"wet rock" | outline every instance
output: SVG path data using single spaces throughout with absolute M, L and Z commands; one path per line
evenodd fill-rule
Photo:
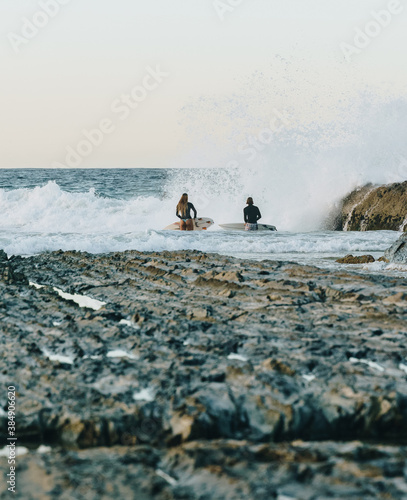
M 215 439 L 219 437 L 236 437 L 240 425 L 244 424 L 239 417 L 237 408 L 230 397 L 227 384 L 209 383 L 207 387 L 194 394 L 193 399 L 195 403 L 197 410 L 192 428 L 192 436 L 197 437 L 203 437 L 207 439 Z
M 336 260 L 337 263 L 352 264 L 362 264 L 375 262 L 375 261 L 374 257 L 370 255 L 356 256 L 349 254 L 342 258 Z
M 200 498 L 271 498 L 279 494 L 295 498 L 336 497 L 353 492 L 360 498 L 376 497 L 380 480 L 397 499 L 405 450 L 401 445 L 407 438 L 407 362 L 405 312 L 407 292 L 405 278 L 327 271 L 308 266 L 268 261 L 260 263 L 198 252 L 127 252 L 99 255 L 74 252 L 56 252 L 3 262 L 45 288 L 10 286 L 0 281 L 0 376 L 5 384 L 18 384 L 18 420 L 20 444 L 51 444 L 58 448 L 47 463 L 40 457 L 27 455 L 25 466 L 50 471 L 51 486 L 81 498 L 69 483 L 69 474 L 79 479 L 111 470 L 118 476 L 99 483 L 101 492 L 125 499 L 129 483 L 146 498 Z M 98 310 L 84 308 L 54 292 L 53 286 L 107 303 Z M 154 462 L 141 464 L 127 447 L 143 445 L 154 449 Z M 132 472 L 124 482 L 119 464 L 126 452 Z M 345 439 L 374 440 L 374 445 L 342 443 Z M 110 460 L 100 447 L 119 445 L 125 449 L 110 451 Z M 4 415 L 0 414 L 0 438 L 6 440 Z M 22 486 L 30 479 L 20 469 Z M 388 448 L 389 441 L 396 439 L 400 446 Z M 77 460 L 87 474 L 80 476 Z M 0 407 L 4 409 L 6 401 L 0 397 Z M 315 439 L 331 442 L 313 444 Z M 69 452 L 73 446 L 84 450 Z M 390 464 L 383 475 L 385 461 Z
M 407 181 L 402 183 L 396 183 L 383 186 L 374 186 L 370 184 L 354 190 L 342 200 L 338 209 L 329 215 L 327 222 L 327 228 L 337 230 L 363 231 L 374 230 L 382 230 L 407 231 Z
M 407 264 L 407 234 L 402 234 L 399 238 L 390 248 L 385 251 L 384 258 L 388 261 L 386 262 Z
M 23 273 L 16 271 L 12 261 L 8 260 L 7 255 L 1 250 L 0 257 L 0 282 L 3 282 L 9 285 L 13 285 L 28 284 L 28 281 L 26 277 Z
M 192 500 L 200 498 L 232 500 L 248 499 L 264 500 L 290 498 L 309 500 L 317 498 L 405 498 L 405 462 L 407 458 L 406 448 L 399 445 L 384 446 L 353 441 L 344 443 L 298 441 L 277 444 L 271 443 L 254 444 L 244 440 L 191 441 L 168 449 L 158 449 L 150 445 L 139 445 L 73 450 L 62 450 L 58 448 L 33 449 L 18 458 L 18 487 L 13 497 L 19 500 L 32 500 L 51 497 L 91 500 L 113 498 L 133 498 L 167 500 L 183 499 Z M 7 473 L 7 461 L 4 457 L 0 459 L 1 472 Z

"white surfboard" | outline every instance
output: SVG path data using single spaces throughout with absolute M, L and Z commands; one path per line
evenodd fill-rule
M 220 224 L 220 228 L 227 230 L 232 230 L 245 231 L 245 224 L 243 223 L 231 223 L 227 224 Z M 262 224 L 258 223 L 258 230 L 261 231 L 277 231 L 276 227 L 272 225 L 270 225 Z
M 194 219 L 193 230 L 206 230 L 215 223 L 212 219 L 205 217 L 202 217 Z M 180 221 L 178 221 L 165 227 L 164 230 L 180 230 Z

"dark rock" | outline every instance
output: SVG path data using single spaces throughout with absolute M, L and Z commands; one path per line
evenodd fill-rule
M 405 498 L 405 476 L 404 471 L 407 455 L 405 447 L 397 445 L 383 447 L 375 444 L 364 444 L 359 441 L 345 443 L 323 442 L 264 443 L 254 445 L 247 441 L 225 440 L 192 442 L 169 449 L 158 449 L 150 446 L 140 445 L 65 451 L 57 448 L 42 453 L 34 449 L 19 457 L 19 475 L 18 488 L 13 496 L 18 500 L 27 500 L 52 497 L 79 499 L 129 498 L 173 500 L 218 499 L 226 500 L 247 499 L 266 500 L 288 498 L 311 500 L 318 498 Z M 0 463 L 2 472 L 8 472 L 6 461 Z
M 405 316 L 407 290 L 404 278 L 329 271 L 288 263 L 246 261 L 198 252 L 127 252 L 99 255 L 71 252 L 56 252 L 2 262 L 2 269 L 9 265 L 13 276 L 20 272 L 31 281 L 47 285 L 43 288 L 9 286 L 0 281 L 0 347 L 0 373 L 6 384 L 18 383 L 17 416 L 20 445 L 51 444 L 57 448 L 47 457 L 30 453 L 19 458 L 21 498 L 45 498 L 41 484 L 48 484 L 48 491 L 61 486 L 66 498 L 87 498 L 80 483 L 102 475 L 95 498 L 152 498 L 176 498 L 178 494 L 193 498 L 270 498 L 277 495 L 298 498 L 341 498 L 351 493 L 356 498 L 378 498 L 380 487 L 389 497 L 400 498 L 407 439 L 406 339 Z M 60 297 L 53 286 L 108 303 L 96 312 Z M 0 412 L 0 437 L 6 443 L 5 416 Z M 33 469 L 42 480 L 33 484 Z M 234 290 L 232 299 L 219 292 Z M 49 470 L 49 483 L 41 478 Z M 6 400 L 0 398 L 1 407 L 6 410 Z
M 399 238 L 390 248 L 385 251 L 384 256 L 387 262 L 396 263 L 400 263 L 407 264 L 407 234 L 402 234 Z
M 20 272 L 15 271 L 13 265 L 10 261 L 6 260 L 0 261 L 0 280 L 8 285 L 15 285 L 24 284 L 24 285 L 28 284 L 28 280 L 24 274 Z M 6 258 L 7 260 L 7 255 Z
M 362 264 L 375 262 L 375 260 L 373 256 L 369 255 L 358 256 L 354 256 L 349 254 L 342 258 L 336 260 L 337 263 L 352 264 Z
M 402 183 L 398 183 L 381 186 L 374 186 L 370 184 L 356 189 L 348 195 L 340 202 L 340 206 L 329 215 L 326 223 L 328 229 L 357 231 L 380 230 L 407 230 L 407 181 Z

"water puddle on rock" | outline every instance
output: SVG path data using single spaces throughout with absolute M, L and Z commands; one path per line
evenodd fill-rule
M 227 356 L 227 359 L 232 360 L 237 360 L 245 362 L 248 361 L 248 358 L 242 355 L 236 354 L 237 353 L 232 353 Z
M 135 355 L 119 349 L 116 350 L 113 350 L 108 352 L 106 356 L 110 358 L 126 358 L 134 360 L 140 359 Z
M 78 304 L 80 307 L 92 309 L 96 311 L 102 308 L 107 303 L 87 296 L 76 294 L 70 294 L 61 290 L 56 287 L 52 287 L 54 291 L 56 291 L 62 298 L 66 300 L 70 300 Z M 45 285 L 40 285 L 33 282 L 29 282 L 29 286 L 33 286 L 37 289 L 45 288 Z
M 360 363 L 368 365 L 368 366 L 377 370 L 381 372 L 384 372 L 385 370 L 386 369 L 377 363 L 369 360 L 354 358 L 352 357 L 348 360 L 352 363 Z
M 74 362 L 74 358 L 70 356 L 63 355 L 57 354 L 52 353 L 46 349 L 44 349 L 43 352 L 46 357 L 51 361 L 57 361 L 61 363 L 67 364 L 71 364 L 71 366 Z

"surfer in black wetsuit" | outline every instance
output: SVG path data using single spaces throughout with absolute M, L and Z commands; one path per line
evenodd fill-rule
M 253 198 L 249 197 L 246 202 L 248 206 L 244 208 L 244 213 L 245 231 L 254 231 L 258 229 L 257 221 L 261 218 L 261 214 L 259 208 L 253 204 Z
M 194 213 L 194 220 L 197 216 L 197 212 L 193 204 L 188 201 L 188 194 L 184 193 L 181 198 L 176 208 L 176 216 L 181 219 L 180 222 L 180 230 L 189 230 L 187 231 L 193 230 L 193 220 L 191 217 L 191 209 Z

